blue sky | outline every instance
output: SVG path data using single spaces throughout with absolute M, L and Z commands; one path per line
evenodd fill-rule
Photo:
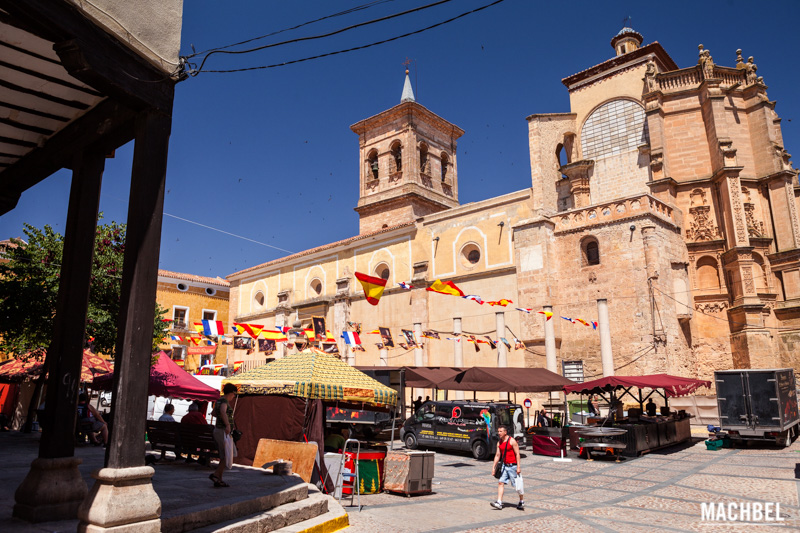
M 800 2 L 750 2 L 730 0 L 709 4 L 681 1 L 665 3 L 607 1 L 539 2 L 532 0 L 508 0 L 430 31 L 383 45 L 283 67 L 228 74 L 202 73 L 177 85 L 167 180 L 164 222 L 160 267 L 168 270 L 222 277 L 245 268 L 295 252 L 355 235 L 358 231 L 358 139 L 348 126 L 400 103 L 405 58 L 411 58 L 417 102 L 467 131 L 459 141 L 457 153 L 461 204 L 531 187 L 526 117 L 532 113 L 569 112 L 568 93 L 559 80 L 614 56 L 609 41 L 628 15 L 647 43 L 658 40 L 681 68 L 697 63 L 697 45 L 702 42 L 719 65 L 734 66 L 736 48 L 754 58 L 782 121 L 786 149 L 800 155 L 800 113 L 797 27 L 800 22 Z M 184 2 L 182 54 L 235 43 L 364 4 L 369 0 L 284 2 L 193 0 Z M 492 0 L 457 0 L 414 14 L 314 41 L 291 44 L 243 55 L 214 55 L 206 62 L 206 69 L 229 69 L 273 64 L 365 44 L 415 30 L 484 5 Z M 62 170 L 23 195 L 16 209 L 0 218 L 0 239 L 22 235 L 22 222 L 64 230 L 70 174 Z M 100 206 L 106 220 L 125 221 L 132 151 L 130 143 L 107 161 Z M 433 2 L 413 0 L 396 0 L 251 43 L 250 47 L 318 34 Z M 262 243 L 227 235 L 174 217 L 190 220 Z

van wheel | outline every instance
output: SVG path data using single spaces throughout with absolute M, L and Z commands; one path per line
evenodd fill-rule
M 407 432 L 404 438 L 405 445 L 407 448 L 412 450 L 417 449 L 418 445 L 417 440 L 415 436 L 412 432 Z
M 472 452 L 475 459 L 482 460 L 486 459 L 488 452 L 488 447 L 486 443 L 480 440 L 478 440 L 473 443 L 472 448 Z

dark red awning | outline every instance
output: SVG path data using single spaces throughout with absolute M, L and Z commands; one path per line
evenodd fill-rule
M 157 354 L 157 360 L 150 368 L 150 375 L 148 393 L 150 395 L 191 400 L 214 401 L 220 398 L 220 391 L 205 384 L 181 368 L 167 355 L 162 351 Z M 113 386 L 113 373 L 94 379 L 92 388 L 96 390 L 111 390 Z
M 576 383 L 544 368 L 490 367 L 474 367 L 462 371 L 445 380 L 438 383 L 437 388 L 448 390 L 482 391 L 499 392 L 540 392 L 557 391 L 567 386 L 573 385 Z
M 564 393 L 596 394 L 634 387 L 642 389 L 664 389 L 668 397 L 684 396 L 694 393 L 699 387 L 711 387 L 711 381 L 663 374 L 655 374 L 642 376 L 610 376 L 582 383 L 563 387 Z
M 443 388 L 438 384 L 453 377 L 466 369 L 455 367 L 406 367 L 405 372 L 405 386 L 413 388 Z

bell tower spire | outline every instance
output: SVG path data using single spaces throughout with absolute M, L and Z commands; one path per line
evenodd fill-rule
M 403 91 L 398 105 L 351 126 L 352 131 L 359 135 L 360 154 L 359 199 L 356 209 L 360 217 L 360 234 L 368 233 L 400 224 L 413 222 L 420 217 L 459 206 L 456 155 L 457 139 L 465 133 L 462 129 L 428 110 L 416 101 L 409 76 L 407 59 Z

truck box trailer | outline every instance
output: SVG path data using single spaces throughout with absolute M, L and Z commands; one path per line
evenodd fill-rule
M 797 391 L 794 370 L 788 369 L 747 369 L 716 371 L 715 377 L 720 426 L 734 440 L 774 440 L 778 445 L 789 446 L 793 437 L 798 435 L 800 420 L 798 409 Z

